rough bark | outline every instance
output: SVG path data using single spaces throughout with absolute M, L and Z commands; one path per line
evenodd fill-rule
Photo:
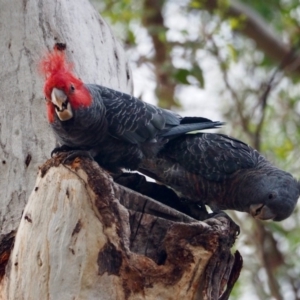
M 131 74 L 126 61 L 123 49 L 112 34 L 111 30 L 87 0 L 12 0 L 8 1 L 0 0 L 0 49 L 1 57 L 0 80 L 0 100 L 1 104 L 0 117 L 0 224 L 1 231 L 0 241 L 15 230 L 20 220 L 22 212 L 34 183 L 38 166 L 48 157 L 55 144 L 54 137 L 48 126 L 42 88 L 42 79 L 37 70 L 37 64 L 46 51 L 53 48 L 55 42 L 62 42 L 67 44 L 67 55 L 74 63 L 76 72 L 84 81 L 102 84 L 128 93 L 132 92 L 132 85 Z
M 16 237 L 15 244 L 0 287 L 0 299 L 165 299 L 227 299 L 229 294 L 225 287 L 231 288 L 238 276 L 241 266 L 241 259 L 238 253 L 234 256 L 230 252 L 239 228 L 224 214 L 217 215 L 213 218 L 200 222 L 113 182 L 110 176 L 95 163 L 85 159 L 77 159 L 69 166 L 60 164 L 63 155 L 48 161 L 42 166 L 25 210 Z

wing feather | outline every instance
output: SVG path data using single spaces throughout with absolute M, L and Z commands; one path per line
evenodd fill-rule
M 88 84 L 87 87 L 91 93 L 95 101 L 100 101 L 104 106 L 106 110 L 106 117 L 108 125 L 108 131 L 110 135 L 118 139 L 127 141 L 134 144 L 152 143 L 158 141 L 173 139 L 191 131 L 220 127 L 223 123 L 219 122 L 214 122 L 208 119 L 200 117 L 183 117 L 169 110 L 159 108 L 153 105 L 147 103 L 127 94 L 97 85 Z
M 181 164 L 186 169 L 191 172 L 202 176 L 209 180 L 220 181 L 230 177 L 230 175 L 239 170 L 255 167 L 260 156 L 258 152 L 242 142 L 231 138 L 225 135 L 219 134 L 199 133 L 194 135 L 184 135 L 168 143 L 160 155 L 167 156 Z

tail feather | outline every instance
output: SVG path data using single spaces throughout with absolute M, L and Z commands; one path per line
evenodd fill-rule
M 208 121 L 210 122 L 197 123 L 187 124 L 181 124 L 177 126 L 172 128 L 168 131 L 163 134 L 162 133 L 162 137 L 176 138 L 178 136 L 194 131 L 202 130 L 205 129 L 209 129 L 218 128 L 225 124 L 224 122 L 215 121 L 217 122 Z
M 203 117 L 184 117 L 180 120 L 180 124 L 185 124 L 198 123 L 202 123 L 206 122 L 209 123 L 213 123 L 215 122 L 211 120 Z

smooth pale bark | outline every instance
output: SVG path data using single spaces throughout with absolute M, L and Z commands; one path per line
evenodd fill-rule
M 201 222 L 197 222 L 191 218 L 139 194 L 133 192 L 114 183 L 108 174 L 93 161 L 76 159 L 71 166 L 61 165 L 59 157 L 48 161 L 41 169 L 34 188 L 24 211 L 6 273 L 0 287 L 0 299 L 108 299 L 218 299 L 229 280 L 240 269 L 232 271 L 236 260 L 230 252 L 230 248 L 235 241 L 237 226 L 223 215 Z
M 0 101 L 1 105 L 0 114 L 0 222 L 1 233 L 0 241 L 10 233 L 15 230 L 20 220 L 23 210 L 34 184 L 38 168 L 49 156 L 55 145 L 54 137 L 47 123 L 44 97 L 42 92 L 43 80 L 37 70 L 38 62 L 47 50 L 51 50 L 56 42 L 62 42 L 67 44 L 67 56 L 74 62 L 76 74 L 86 82 L 102 84 L 128 93 L 132 93 L 132 85 L 131 74 L 127 64 L 123 49 L 113 35 L 111 30 L 87 0 L 0 0 Z

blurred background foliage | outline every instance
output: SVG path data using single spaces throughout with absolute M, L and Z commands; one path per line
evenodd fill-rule
M 155 101 L 158 105 L 185 113 L 225 120 L 227 124 L 222 131 L 248 143 L 260 151 L 279 167 L 292 173 L 295 177 L 300 178 L 300 103 L 299 99 L 300 93 L 299 83 L 300 79 L 300 0 L 243 0 L 239 1 L 221 0 L 93 0 L 101 14 L 112 27 L 115 33 L 125 46 L 134 76 L 136 95 L 148 101 Z M 230 214 L 241 227 L 241 233 L 236 244 L 244 259 L 244 266 L 241 276 L 232 293 L 231 299 L 285 299 L 289 300 L 300 299 L 300 243 L 299 208 L 290 218 L 280 223 L 255 221 L 246 214 L 236 213 Z

